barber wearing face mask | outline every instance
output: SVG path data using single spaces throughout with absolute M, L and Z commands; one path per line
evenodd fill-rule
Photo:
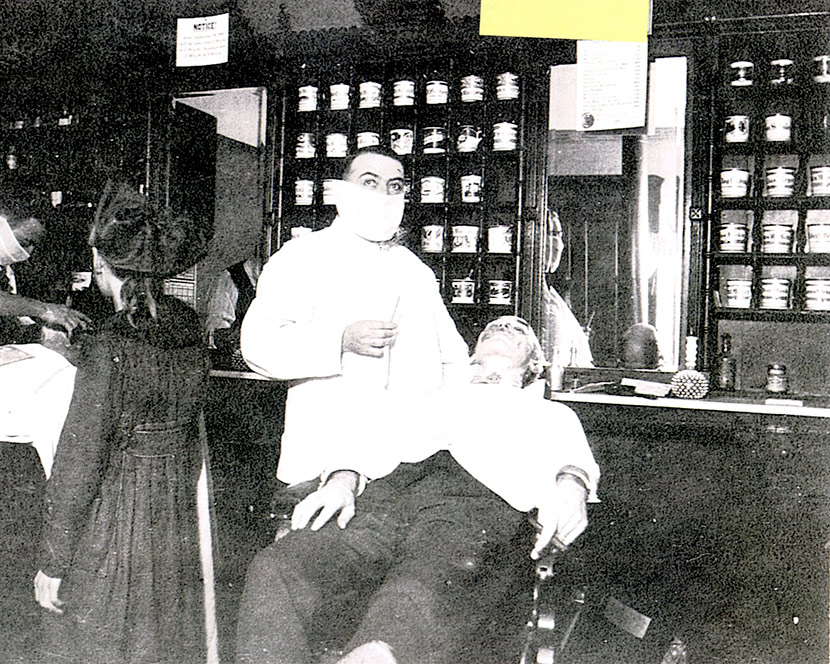
M 427 394 L 469 371 L 468 350 L 440 296 L 435 274 L 415 254 L 394 241 L 404 213 L 404 169 L 398 157 L 377 147 L 360 150 L 345 163 L 342 181 L 337 182 L 335 194 L 337 216 L 328 228 L 290 240 L 266 264 L 258 282 L 256 296 L 241 324 L 241 350 L 246 361 L 255 371 L 270 378 L 290 381 L 277 475 L 282 482 L 294 484 L 317 478 L 327 479 L 331 490 L 350 495 L 366 477 L 370 478 L 378 449 L 396 444 L 392 423 L 383 421 L 392 400 Z M 337 472 L 344 448 L 349 450 L 349 459 L 360 459 L 361 476 L 351 471 Z M 344 527 L 354 509 L 343 509 L 337 522 Z

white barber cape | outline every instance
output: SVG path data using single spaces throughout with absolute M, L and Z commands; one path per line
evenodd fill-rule
M 22 358 L 15 361 L 0 365 L 0 441 L 31 444 L 39 454 L 47 479 L 50 475 L 54 456 L 73 393 L 76 369 L 71 363 L 58 353 L 39 344 L 1 346 L 9 356 L 13 354 Z
M 340 450 L 340 456 L 331 460 L 333 471 L 338 467 L 357 470 L 373 480 L 391 473 L 399 463 L 413 463 L 421 461 L 445 448 L 465 470 L 517 510 L 525 512 L 542 505 L 554 491 L 556 477 L 561 470 L 572 467 L 583 470 L 588 480 L 589 502 L 597 502 L 597 488 L 600 472 L 576 413 L 566 405 L 545 399 L 533 388 L 522 389 L 501 384 L 469 384 L 448 386 L 420 400 L 405 404 L 400 411 L 381 414 L 396 445 L 371 449 L 370 445 Z
M 329 461 L 344 449 L 374 449 L 397 445 L 397 426 L 391 429 L 384 415 L 398 409 L 392 403 L 404 403 L 434 391 L 447 381 L 466 379 L 469 371 L 468 350 L 440 296 L 434 272 L 404 246 L 369 242 L 351 232 L 338 218 L 328 228 L 290 240 L 266 264 L 258 281 L 257 294 L 246 315 L 241 332 L 241 349 L 246 362 L 256 371 L 270 378 L 290 380 L 277 478 L 291 484 L 315 478 L 331 468 Z M 343 331 L 353 322 L 371 319 L 397 322 L 398 335 L 393 347 L 382 359 L 341 352 Z

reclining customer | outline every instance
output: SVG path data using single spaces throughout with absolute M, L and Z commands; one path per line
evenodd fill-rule
M 464 648 L 477 617 L 482 618 L 505 588 L 479 584 L 487 570 L 506 566 L 511 552 L 506 543 L 518 532 L 528 510 L 537 509 L 542 529 L 531 554 L 534 558 L 554 538 L 564 547 L 574 541 L 587 526 L 586 501 L 594 497 L 599 473 L 576 414 L 564 405 L 541 399 L 536 391 L 523 389 L 541 375 L 544 363 L 539 343 L 527 322 L 509 315 L 489 323 L 481 333 L 473 357 L 473 378 L 469 385 L 446 388 L 414 405 L 408 414 L 387 414 L 385 421 L 398 422 L 390 445 L 356 451 L 351 464 L 348 450 L 329 463 L 341 467 L 322 486 L 298 504 L 292 515 L 292 531 L 259 553 L 249 569 L 239 613 L 237 652 L 239 662 L 321 662 L 325 648 L 344 648 L 347 663 L 362 655 L 374 661 L 416 664 L 464 661 Z M 354 505 L 361 475 L 371 480 Z

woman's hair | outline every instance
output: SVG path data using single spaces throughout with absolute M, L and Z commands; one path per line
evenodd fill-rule
M 157 302 L 163 291 L 163 279 L 180 273 L 192 266 L 205 255 L 212 235 L 212 220 L 194 220 L 166 208 L 160 212 L 153 209 L 146 197 L 125 184 L 115 185 L 108 183 L 98 207 L 90 234 L 89 245 L 97 249 L 99 255 L 123 282 L 121 297 L 131 324 L 135 324 L 136 316 L 157 317 Z

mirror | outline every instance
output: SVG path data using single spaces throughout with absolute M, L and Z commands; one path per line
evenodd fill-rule
M 548 224 L 558 216 L 561 227 L 562 255 L 556 270 L 546 275 L 547 284 L 568 306 L 588 338 L 594 367 L 632 367 L 676 371 L 678 367 L 688 255 L 685 244 L 686 83 L 687 65 L 685 56 L 655 59 L 649 66 L 648 126 L 646 132 L 586 132 L 569 125 L 568 90 L 573 89 L 576 64 L 553 67 L 551 95 L 552 123 L 548 148 Z M 661 358 L 656 366 L 648 352 L 641 357 L 630 341 L 643 335 L 655 335 Z M 571 347 L 559 349 L 565 365 L 590 366 L 573 351 Z
M 215 233 L 207 256 L 190 271 L 167 281 L 166 290 L 193 305 L 203 321 L 211 315 L 211 301 L 227 269 L 246 260 L 257 269 L 267 257 L 263 250 L 267 243 L 264 219 L 266 183 L 265 148 L 267 99 L 264 87 L 188 92 L 174 97 L 169 139 L 167 193 L 171 205 L 192 215 L 207 215 L 213 218 Z

